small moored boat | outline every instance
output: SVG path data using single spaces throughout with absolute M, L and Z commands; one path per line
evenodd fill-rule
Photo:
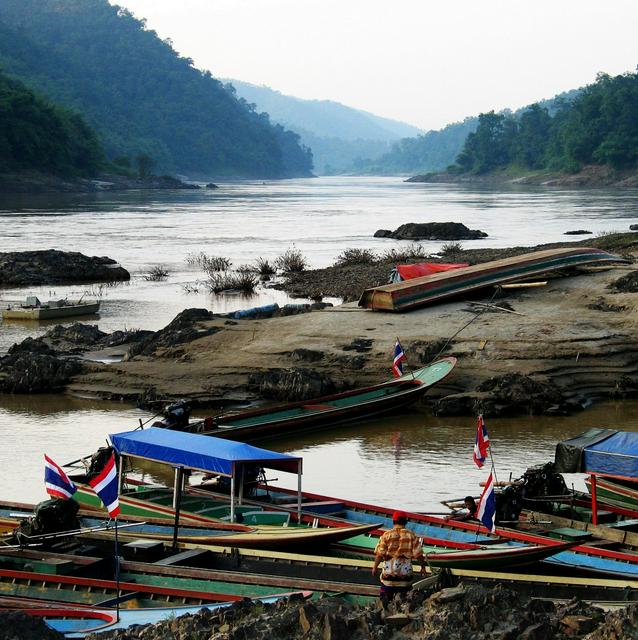
M 82 299 L 73 301 L 68 299 L 52 300 L 42 304 L 36 296 L 30 296 L 26 298 L 25 303 L 20 305 L 11 305 L 6 309 L 2 310 L 2 319 L 29 320 L 42 320 L 96 314 L 100 308 L 100 301 L 83 301 Z

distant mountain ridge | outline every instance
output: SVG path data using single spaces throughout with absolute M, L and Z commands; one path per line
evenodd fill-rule
M 420 134 L 421 130 L 413 125 L 375 115 L 369 112 L 353 108 L 331 100 L 308 100 L 286 95 L 268 87 L 230 79 L 225 81 L 233 86 L 237 95 L 248 103 L 256 105 L 257 110 L 267 112 L 272 120 L 298 133 L 304 145 L 312 148 L 316 172 L 322 173 L 334 173 L 350 168 L 357 159 L 378 157 L 389 150 L 391 143 L 401 138 Z
M 0 5 L 0 68 L 51 100 L 82 113 L 89 125 L 97 131 L 108 157 L 147 155 L 154 159 L 156 170 L 196 176 L 223 176 L 274 178 L 311 175 L 312 157 L 309 151 L 300 145 L 296 134 L 270 122 L 267 115 L 254 112 L 226 91 L 221 83 L 208 72 L 195 69 L 192 60 L 178 56 L 168 40 L 164 41 L 128 11 L 103 0 L 1 0 Z

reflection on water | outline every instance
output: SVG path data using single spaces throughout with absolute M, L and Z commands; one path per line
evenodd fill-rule
M 441 511 L 440 501 L 480 492 L 478 484 L 489 472 L 476 468 L 472 461 L 476 422 L 471 418 L 436 418 L 414 411 L 403 415 L 308 433 L 297 437 L 265 441 L 263 447 L 302 456 L 304 460 L 304 488 L 310 491 L 372 503 L 423 511 Z M 33 501 L 44 499 L 42 455 L 46 453 L 60 464 L 90 453 L 105 443 L 108 434 L 129 430 L 150 417 L 148 413 L 118 404 L 53 396 L 0 396 L 0 495 L 2 499 Z M 592 426 L 638 431 L 638 401 L 600 404 L 571 417 L 530 417 L 488 420 L 487 425 L 492 443 L 498 478 L 502 480 L 518 476 L 529 466 L 552 460 L 556 442 L 579 433 Z M 296 479 L 288 474 L 269 472 L 268 477 L 278 479 L 278 484 L 295 487 Z M 147 477 L 171 482 L 171 474 L 156 468 L 146 468 Z M 582 477 L 576 476 L 567 480 L 583 488 Z

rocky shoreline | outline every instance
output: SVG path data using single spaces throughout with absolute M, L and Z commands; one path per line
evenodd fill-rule
M 504 291 L 492 300 L 501 310 L 479 308 L 462 300 L 399 314 L 372 312 L 350 303 L 334 307 L 306 306 L 295 315 L 233 319 L 203 310 L 185 310 L 161 331 L 107 335 L 79 325 L 56 328 L 37 340 L 26 340 L 0 361 L 0 391 L 22 393 L 61 390 L 84 397 L 121 400 L 149 407 L 181 397 L 191 397 L 195 405 L 217 409 L 276 400 L 301 400 L 331 392 L 376 383 L 390 377 L 390 359 L 396 336 L 400 337 L 411 367 L 423 366 L 439 354 L 454 355 L 459 360 L 454 372 L 425 396 L 430 411 L 442 416 L 469 415 L 481 410 L 488 416 L 527 414 L 563 414 L 581 409 L 599 398 L 638 397 L 638 272 L 633 264 L 611 268 L 583 270 L 574 275 L 549 279 L 546 287 Z M 319 270 L 291 278 L 285 288 L 324 295 L 330 283 L 333 295 L 355 296 L 387 272 L 387 265 L 373 264 Z M 588 243 L 620 252 L 632 258 L 638 254 L 638 236 L 632 233 L 591 239 Z M 454 259 L 475 262 L 531 250 L 521 247 L 504 250 L 487 249 L 463 252 Z M 108 358 L 122 360 L 105 364 L 98 361 Z
M 185 182 L 170 176 L 151 176 L 147 178 L 141 178 L 110 174 L 103 174 L 94 178 L 68 177 L 63 178 L 55 175 L 35 172 L 26 172 L 22 173 L 0 174 L 0 192 L 17 194 L 26 193 L 90 193 L 108 191 L 186 189 L 200 189 L 198 185 Z
M 515 185 L 541 186 L 546 187 L 589 188 L 611 187 L 616 188 L 638 188 L 638 173 L 625 171 L 618 171 L 606 166 L 593 165 L 584 167 L 578 172 L 570 174 L 565 173 L 535 172 L 524 175 L 513 175 L 507 171 L 497 171 L 480 175 L 465 173 L 436 172 L 413 176 L 404 181 L 412 183 L 437 183 L 472 184 L 492 186 Z
M 634 604 L 611 612 L 577 600 L 562 602 L 528 598 L 500 585 L 492 588 L 462 584 L 457 587 L 443 589 L 432 594 L 416 590 L 382 608 L 380 603 L 362 606 L 337 597 L 325 597 L 315 600 L 305 600 L 300 596 L 292 596 L 272 604 L 244 600 L 219 610 L 202 609 L 195 614 L 169 618 L 153 625 L 136 625 L 128 629 L 89 634 L 88 640 L 167 640 L 177 638 L 193 640 L 468 640 L 565 640 L 572 638 L 587 640 L 629 640 L 638 638 L 638 605 Z M 63 635 L 49 629 L 41 620 L 19 612 L 0 613 L 4 638 L 10 640 L 61 639 Z

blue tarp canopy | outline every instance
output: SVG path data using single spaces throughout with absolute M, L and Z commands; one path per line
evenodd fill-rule
M 557 472 L 566 473 L 581 472 L 638 478 L 638 432 L 625 432 L 608 429 L 591 429 L 574 438 L 562 442 L 557 445 L 555 460 Z
M 151 427 L 144 430 L 137 430 L 110 435 L 111 442 L 119 454 L 141 458 L 180 467 L 218 474 L 231 477 L 235 475 L 235 464 L 250 464 L 286 472 L 297 473 L 300 469 L 301 458 L 287 455 L 224 439 Z

